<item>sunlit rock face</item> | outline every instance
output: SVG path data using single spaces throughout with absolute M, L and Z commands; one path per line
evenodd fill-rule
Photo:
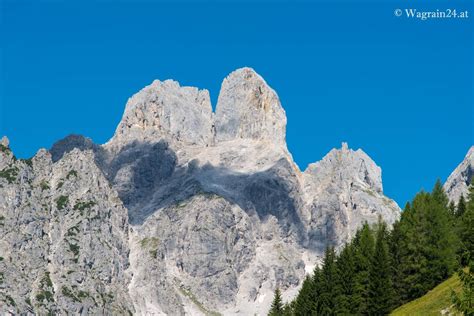
M 217 141 L 225 141 L 239 139 L 247 139 L 272 142 L 274 146 L 286 146 L 285 140 L 286 132 L 286 117 L 285 112 L 281 105 L 277 95 L 258 74 L 249 68 L 242 68 L 233 72 L 223 81 L 218 100 L 216 110 L 216 118 L 215 122 L 216 130 L 216 137 Z
M 457 204 L 462 194 L 467 199 L 469 185 L 471 184 L 472 179 L 474 172 L 474 146 L 471 146 L 469 150 L 464 159 L 451 174 L 444 185 L 444 188 L 450 200 Z
M 295 295 L 305 276 L 318 263 L 326 245 L 342 246 L 363 222 L 376 222 L 379 216 L 390 224 L 399 218 L 400 210 L 394 202 L 383 195 L 381 169 L 361 150 L 351 150 L 345 143 L 302 172 L 294 162 L 285 142 L 286 116 L 277 95 L 257 73 L 248 67 L 233 72 L 224 80 L 214 114 L 206 90 L 181 86 L 175 81 L 155 81 L 128 100 L 123 117 L 110 141 L 99 146 L 85 137 L 74 135 L 56 143 L 50 151 L 41 150 L 31 162 L 15 160 L 5 139 L 0 156 L 0 171 L 9 177 L 0 177 L 0 211 L 5 225 L 1 225 L 0 244 L 4 259 L 0 265 L 6 272 L 3 286 L 10 295 L 1 297 L 4 302 L 14 300 L 16 304 L 0 304 L 0 312 L 23 312 L 31 309 L 39 313 L 71 311 L 79 313 L 111 314 L 131 312 L 140 315 L 199 315 L 217 312 L 227 315 L 264 314 L 268 311 L 275 287 L 282 289 L 286 300 Z

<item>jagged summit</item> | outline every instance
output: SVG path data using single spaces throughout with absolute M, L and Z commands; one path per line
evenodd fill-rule
M 232 140 L 237 138 L 263 140 L 267 140 L 279 145 L 285 144 L 286 122 L 286 114 L 282 107 L 275 91 L 269 87 L 262 77 L 257 74 L 252 68 L 241 68 L 231 73 L 224 79 L 217 102 L 215 126 L 216 126 L 216 137 L 218 141 Z
M 161 140 L 165 140 L 173 144 L 178 144 L 204 146 L 210 146 L 217 142 L 239 139 L 268 140 L 278 146 L 285 146 L 286 115 L 280 103 L 277 95 L 253 69 L 245 67 L 237 70 L 228 75 L 223 81 L 218 99 L 215 115 L 213 112 L 208 91 L 192 87 L 180 86 L 178 82 L 171 80 L 161 81 L 157 80 L 137 93 L 128 100 L 124 114 L 109 145 L 123 145 L 132 141 L 155 142 Z
M 347 143 L 343 142 L 340 149 L 333 149 L 320 161 L 309 165 L 305 172 L 306 178 L 311 180 L 312 183 L 319 183 L 324 181 L 324 179 L 331 178 L 336 181 L 347 181 L 351 183 L 357 182 L 379 193 L 383 192 L 381 169 L 362 149 L 353 150 L 349 148 Z
M 9 138 L 8 140 L 7 136 L 3 136 L 1 140 L 0 139 L 0 144 L 3 145 L 3 146 L 8 148 L 9 146 Z
M 115 134 L 109 143 L 127 143 L 135 140 L 140 141 L 158 141 L 162 139 L 192 145 L 209 145 L 213 137 L 212 126 L 212 118 L 213 114 L 208 91 L 190 87 L 181 87 L 178 82 L 171 80 L 161 81 L 155 80 L 152 84 L 144 88 L 129 99 L 122 119 L 117 128 Z
M 474 172 L 474 146 L 471 146 L 468 152 L 463 160 L 451 174 L 444 185 L 444 188 L 450 200 L 457 203 L 462 194 L 467 197 L 468 192 L 468 188 L 472 180 Z

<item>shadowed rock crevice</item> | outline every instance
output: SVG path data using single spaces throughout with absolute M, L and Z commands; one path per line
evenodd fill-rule
M 106 159 L 100 161 L 100 156 L 99 159 L 101 168 L 107 178 L 116 189 L 125 206 L 129 209 L 136 208 L 137 205 L 143 205 L 143 200 L 147 200 L 157 188 L 160 185 L 165 185 L 165 183 L 172 175 L 176 167 L 177 159 L 176 155 L 169 147 L 166 141 L 161 141 L 153 144 L 134 141 L 121 148 L 121 149 L 116 155 L 106 154 Z
M 162 140 L 156 143 L 142 143 L 135 141 L 122 147 L 118 153 L 113 154 L 109 153 L 100 146 L 93 143 L 90 139 L 77 135 L 72 135 L 52 146 L 56 157 L 60 157 L 75 148 L 82 150 L 93 150 L 97 164 L 111 184 L 117 191 L 122 201 L 129 211 L 129 220 L 132 225 L 142 225 L 146 219 L 157 211 L 186 200 L 197 194 L 216 194 L 237 205 L 251 215 L 256 214 L 260 220 L 266 220 L 269 215 L 275 216 L 286 234 L 294 233 L 302 243 L 306 244 L 305 227 L 298 213 L 299 203 L 294 195 L 295 188 L 290 187 L 288 180 L 290 167 L 288 162 L 284 158 L 277 162 L 273 167 L 261 172 L 251 173 L 240 173 L 224 167 L 215 167 L 208 163 L 200 166 L 198 161 L 194 160 L 183 166 L 177 166 L 177 157 L 166 141 Z

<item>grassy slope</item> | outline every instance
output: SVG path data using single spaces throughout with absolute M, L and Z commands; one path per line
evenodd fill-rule
M 451 307 L 451 291 L 452 289 L 459 293 L 461 287 L 461 283 L 456 273 L 455 275 L 440 284 L 425 295 L 398 308 L 391 313 L 391 315 L 401 316 L 402 315 L 441 315 L 441 310 Z M 456 313 L 450 308 L 450 315 L 461 315 Z

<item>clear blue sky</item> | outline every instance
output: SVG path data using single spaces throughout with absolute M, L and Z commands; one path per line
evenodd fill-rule
M 287 139 L 289 148 L 301 169 L 323 157 L 329 150 L 347 140 L 351 148 L 362 148 L 382 167 L 385 192 L 402 206 L 421 188 L 430 189 L 438 177 L 444 180 L 463 158 L 473 141 L 473 57 L 473 16 L 466 20 L 415 20 L 393 15 L 396 8 L 470 10 L 474 16 L 472 1 L 357 1 L 298 2 L 272 1 L 219 3 L 215 2 L 101 1 L 0 1 L 1 74 L 0 81 L 0 134 L 7 134 L 18 157 L 30 157 L 41 147 L 48 147 L 71 132 L 90 136 L 96 143 L 104 143 L 111 137 L 121 117 L 127 98 L 153 80 L 173 78 L 184 84 L 208 89 L 215 104 L 222 79 L 234 69 L 244 66 L 255 68 L 278 93 L 288 116 Z

